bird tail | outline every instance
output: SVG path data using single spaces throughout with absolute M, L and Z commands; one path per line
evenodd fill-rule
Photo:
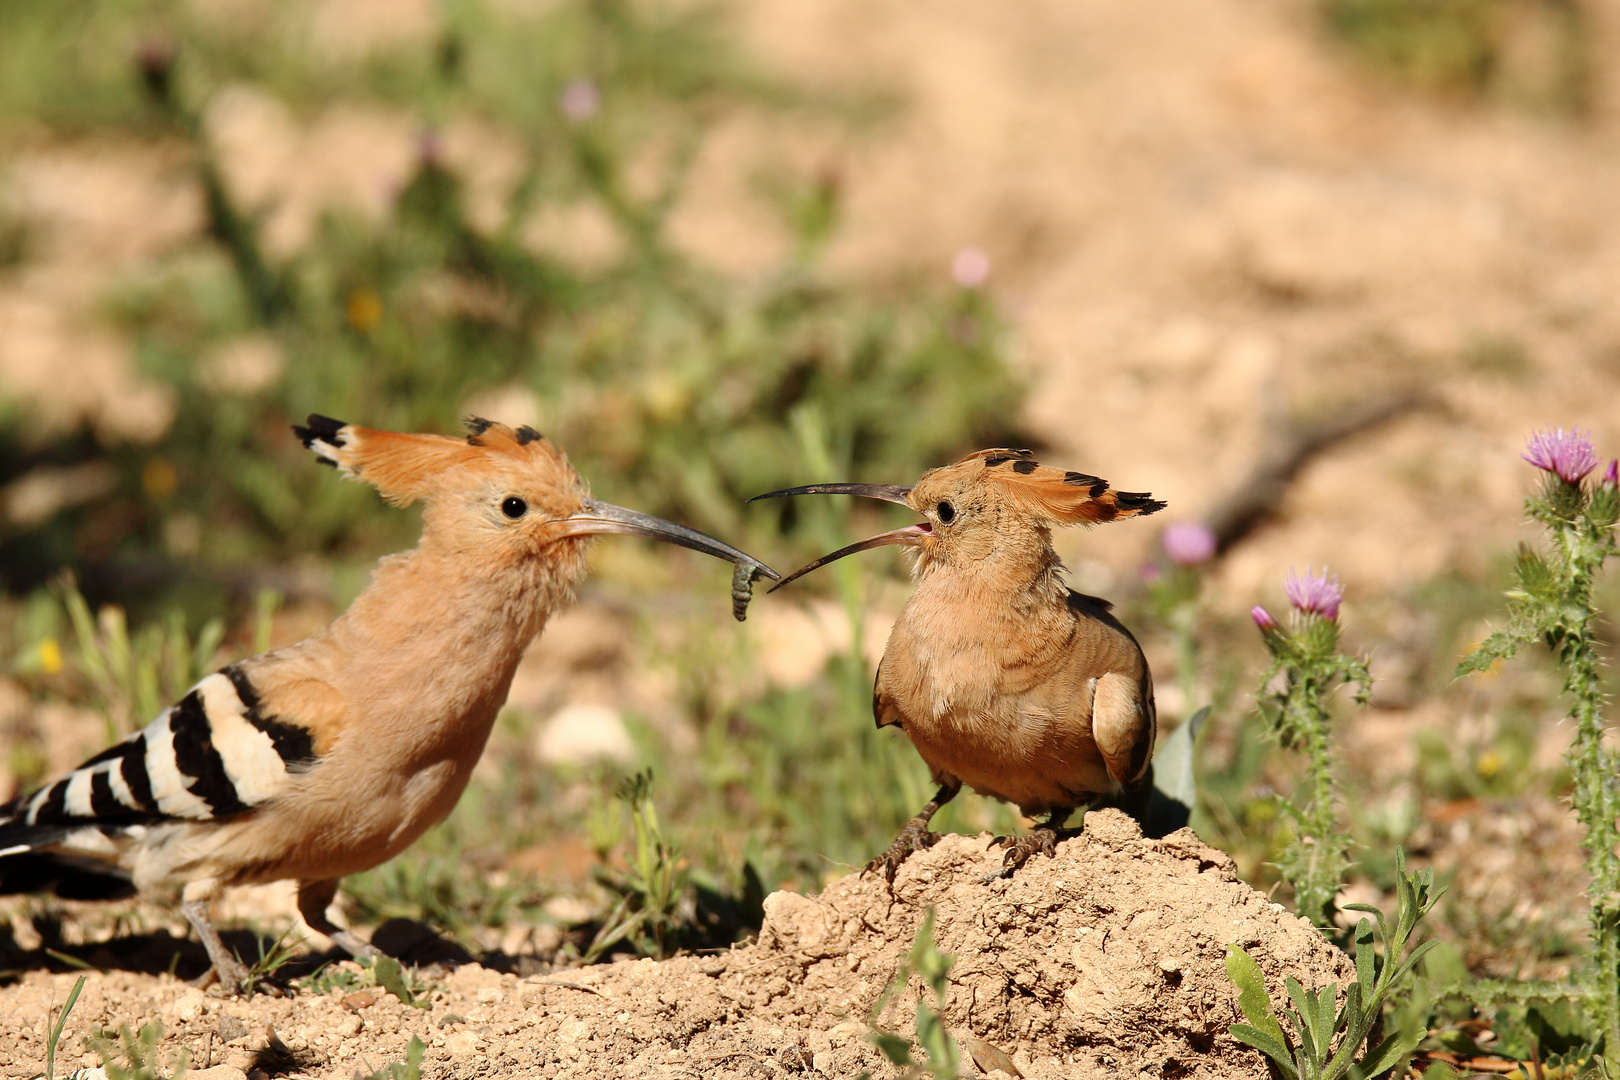
M 51 893 L 64 899 L 87 900 L 115 899 L 131 895 L 136 891 L 127 874 L 115 864 L 96 858 L 75 854 L 57 847 L 82 828 L 60 824 L 28 825 L 20 815 L 22 800 L 0 807 L 0 895 Z

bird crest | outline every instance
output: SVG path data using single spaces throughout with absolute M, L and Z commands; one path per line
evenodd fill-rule
M 515 469 L 531 474 L 540 468 L 557 483 L 581 484 L 561 452 L 531 426 L 513 427 L 472 415 L 464 421 L 469 434 L 463 439 L 433 434 L 403 433 L 367 428 L 312 413 L 305 424 L 293 428 L 304 445 L 315 452 L 319 460 L 338 469 L 344 476 L 363 481 L 377 488 L 390 503 L 401 506 L 432 498 L 440 489 L 466 490 L 467 472 L 484 473 L 492 481 Z
M 1124 492 L 1111 489 L 1109 482 L 1091 474 L 1041 465 L 1030 450 L 998 448 L 976 451 L 947 466 L 924 475 L 917 489 L 943 482 L 951 485 L 985 483 L 1033 516 L 1060 525 L 1091 525 L 1155 513 L 1166 505 L 1145 492 Z
M 772 592 L 829 562 L 879 546 L 902 545 L 915 553 L 918 574 L 950 550 L 968 562 L 987 566 L 990 553 L 999 550 L 1003 559 L 1016 549 L 1022 550 L 1033 567 L 1056 566 L 1048 525 L 1089 525 L 1156 513 L 1167 504 L 1146 493 L 1116 491 L 1101 477 L 1042 466 L 1028 449 L 995 448 L 974 452 L 950 465 L 928 471 L 912 486 L 834 482 L 783 489 L 753 497 L 759 499 L 808 494 L 850 494 L 906 505 L 924 517 L 925 521 L 862 540 L 820 558 L 778 582 Z M 1009 531 L 1000 510 L 1010 508 L 1023 527 Z M 1004 542 L 1020 536 L 1031 540 L 1027 545 Z

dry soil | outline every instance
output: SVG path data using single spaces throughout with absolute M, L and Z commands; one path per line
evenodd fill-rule
M 919 979 L 873 1012 L 932 907 L 938 947 L 955 956 L 945 1017 L 950 1033 L 984 1057 L 988 1043 L 1028 1078 L 1265 1077 L 1259 1058 L 1226 1034 L 1239 1014 L 1223 968 L 1227 944 L 1239 943 L 1256 957 L 1276 990 L 1288 974 L 1311 986 L 1349 978 L 1349 963 L 1307 924 L 1238 880 L 1229 858 L 1184 830 L 1159 841 L 1144 839 L 1130 818 L 1112 810 L 1089 814 L 1082 834 L 1064 841 L 1053 859 L 1036 857 L 1011 879 L 983 880 L 1001 865 L 982 837 L 951 836 L 907 862 L 891 888 L 878 875 L 844 877 L 817 896 L 772 893 L 759 940 L 719 954 L 633 961 L 519 977 L 472 963 L 440 976 L 420 1009 L 379 990 L 320 994 L 293 986 L 290 996 L 225 999 L 169 977 L 116 970 L 93 973 L 67 1025 L 60 1058 L 69 1068 L 98 1061 L 82 1047 L 88 1030 L 160 1021 L 166 1029 L 159 1053 L 171 1062 L 182 1053 L 213 1080 L 240 1080 L 245 1073 L 343 1079 L 402 1059 L 413 1034 L 425 1042 L 424 1077 L 727 1078 L 895 1075 L 867 1039 L 873 1022 L 900 1032 L 913 1032 Z M 62 1003 L 75 976 L 35 971 L 0 993 L 0 1045 L 12 1048 L 0 1078 L 28 1078 L 43 1071 L 48 1011 Z

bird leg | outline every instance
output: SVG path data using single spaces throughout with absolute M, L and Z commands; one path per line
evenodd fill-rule
M 376 959 L 382 956 L 382 952 L 350 931 L 339 926 L 328 917 L 328 909 L 335 897 L 340 879 L 334 878 L 317 881 L 300 881 L 298 891 L 297 904 L 300 915 L 311 929 L 327 937 L 334 943 L 358 959 Z
M 1052 811 L 1046 821 L 1021 838 L 1007 836 L 997 837 L 991 842 L 992 846 L 999 845 L 1007 849 L 1003 871 L 990 877 L 1009 877 L 1037 852 L 1054 858 L 1056 845 L 1062 825 L 1073 812 L 1073 808 L 1060 808 Z
M 192 985 L 205 987 L 217 979 L 226 994 L 238 994 L 247 986 L 249 971 L 225 945 L 209 916 L 209 896 L 183 900 L 180 910 L 198 935 L 211 961 L 212 967 Z
M 916 815 L 907 822 L 889 848 L 866 865 L 862 872 L 862 876 L 875 869 L 882 867 L 888 884 L 892 885 L 899 866 L 912 852 L 925 850 L 937 843 L 940 838 L 939 834 L 929 831 L 928 825 L 933 815 L 959 792 L 960 784 L 941 786 L 931 801 Z

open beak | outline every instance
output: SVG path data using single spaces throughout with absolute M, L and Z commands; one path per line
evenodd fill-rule
M 823 483 L 783 489 L 755 496 L 749 502 L 772 498 L 811 494 L 847 494 L 867 497 L 908 506 L 906 499 L 912 488 L 906 486 L 847 483 Z
M 852 544 L 820 558 L 782 579 L 769 591 L 774 592 L 800 577 L 822 566 L 851 554 L 881 546 L 892 545 L 914 546 L 921 542 L 921 538 L 931 534 L 931 526 L 927 523 L 921 523 L 877 535 Z
M 648 514 L 587 498 L 580 510 L 563 521 L 562 536 L 576 536 L 610 534 L 636 535 L 675 544 L 750 568 L 757 568 L 757 572 L 774 580 L 780 577 L 774 570 L 743 552 L 703 533 Z
M 931 526 L 925 522 L 884 533 L 855 543 L 829 554 L 801 568 L 779 582 L 769 591 L 773 592 L 802 576 L 822 566 L 851 554 L 877 547 L 889 545 L 916 546 L 924 536 L 931 535 Z M 748 501 L 805 494 L 843 494 L 856 495 L 908 506 L 907 497 L 912 489 L 907 486 L 847 483 L 823 483 L 783 489 L 756 496 Z

